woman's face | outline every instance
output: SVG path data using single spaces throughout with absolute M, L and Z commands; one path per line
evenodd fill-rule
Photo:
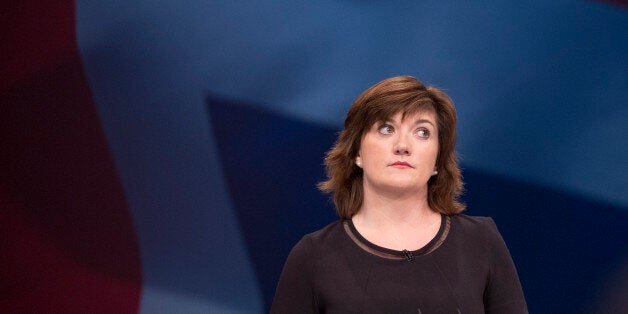
M 363 169 L 363 182 L 365 191 L 387 191 L 395 193 L 404 192 L 414 192 L 427 191 L 427 182 L 434 173 L 439 148 L 437 123 L 435 113 L 429 109 L 415 114 L 408 114 L 402 121 L 402 113 L 398 113 L 385 122 L 377 122 L 366 133 L 363 138 L 356 164 Z

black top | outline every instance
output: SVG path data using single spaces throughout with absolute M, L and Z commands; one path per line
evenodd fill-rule
M 361 236 L 350 220 L 337 221 L 316 232 L 304 236 L 293 248 L 283 269 L 270 313 L 509 313 L 527 313 L 527 308 L 515 267 L 507 248 L 492 219 L 485 217 L 472 217 L 460 214 L 451 216 L 443 216 L 440 228 L 436 236 L 424 247 L 415 251 L 400 251 L 388 249 L 375 245 Z

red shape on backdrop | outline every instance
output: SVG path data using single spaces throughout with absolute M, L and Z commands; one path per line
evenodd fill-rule
M 142 280 L 140 254 L 132 219 L 118 175 L 104 135 L 81 62 L 76 39 L 74 1 L 7 1 L 3 2 L 0 56 L 0 154 L 0 312 L 46 312 L 135 313 L 139 310 Z

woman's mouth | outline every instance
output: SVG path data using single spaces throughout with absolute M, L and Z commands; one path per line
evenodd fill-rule
M 398 161 L 390 165 L 397 168 L 413 168 L 409 163 L 402 161 Z

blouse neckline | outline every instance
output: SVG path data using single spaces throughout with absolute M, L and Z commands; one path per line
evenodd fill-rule
M 361 235 L 355 227 L 351 219 L 344 220 L 343 225 L 346 233 L 353 241 L 357 245 L 362 249 L 367 252 L 380 257 L 388 259 L 412 261 L 415 257 L 423 256 L 431 253 L 440 247 L 445 240 L 450 230 L 450 217 L 441 213 L 441 224 L 437 233 L 426 245 L 419 249 L 413 251 L 403 250 L 395 250 L 379 246 L 369 241 Z

